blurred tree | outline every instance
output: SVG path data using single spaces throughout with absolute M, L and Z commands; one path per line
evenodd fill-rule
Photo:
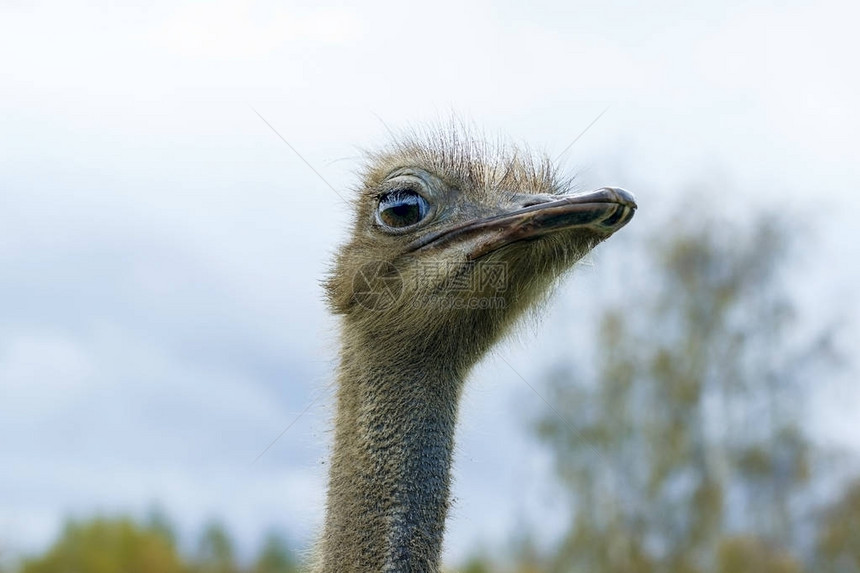
M 596 374 L 581 377 L 568 362 L 554 367 L 547 376 L 548 399 L 562 415 L 547 411 L 536 424 L 539 437 L 554 451 L 558 476 L 571 497 L 573 521 L 551 568 L 557 571 L 620 572 L 795 571 L 797 566 L 782 548 L 794 547 L 796 500 L 810 479 L 811 447 L 800 424 L 806 389 L 802 381 L 828 361 L 827 334 L 805 339 L 793 329 L 795 310 L 786 289 L 785 264 L 791 243 L 787 225 L 775 217 L 761 216 L 748 229 L 712 219 L 686 205 L 682 213 L 669 219 L 652 235 L 639 241 L 642 259 L 650 262 L 652 277 L 640 277 L 632 297 L 600 313 L 596 341 Z M 755 538 L 728 534 L 749 531 Z
M 41 556 L 26 560 L 19 569 L 10 569 L 19 573 L 238 573 L 243 570 L 249 573 L 298 573 L 300 569 L 298 561 L 283 537 L 274 533 L 268 535 L 252 567 L 240 568 L 235 561 L 232 541 L 225 528 L 217 522 L 208 523 L 201 536 L 196 559 L 184 561 L 177 552 L 175 528 L 161 509 L 152 509 L 142 525 L 129 518 L 95 518 L 85 521 L 68 523 L 57 541 Z M 6 571 L 0 562 L 0 573 Z
M 495 570 L 492 565 L 491 561 L 487 557 L 481 556 L 474 556 L 466 561 L 466 564 L 456 570 L 462 573 L 491 573 Z
M 819 565 L 819 571 L 823 573 L 860 573 L 860 478 L 849 485 L 843 493 L 824 513 L 817 542 L 817 553 Z
M 544 570 L 545 566 L 543 562 L 544 560 L 532 534 L 527 529 L 522 529 L 515 534 L 511 543 L 510 542 L 511 552 L 510 559 L 514 565 L 513 571 L 516 573 L 539 573 Z
M 161 507 L 153 505 L 150 509 L 144 523 L 146 528 L 158 533 L 168 540 L 173 545 L 177 545 L 177 536 L 175 528 L 171 520 L 166 513 Z
M 22 573 L 184 573 L 186 569 L 172 542 L 159 531 L 136 524 L 128 518 L 109 519 L 97 518 L 84 522 L 71 522 L 66 525 L 61 536 L 43 556 L 25 561 L 20 569 Z
M 237 573 L 238 569 L 235 560 L 232 540 L 224 526 L 218 522 L 211 522 L 204 529 L 201 538 L 194 570 L 199 573 Z
M 296 573 L 300 570 L 298 563 L 285 540 L 284 537 L 273 532 L 267 536 L 260 554 L 253 568 L 253 573 Z
M 511 538 L 502 546 L 491 551 L 484 549 L 473 549 L 472 555 L 461 566 L 451 570 L 460 573 L 540 573 L 546 570 L 545 560 L 546 556 L 541 552 L 533 532 L 521 521 Z
M 754 573 L 800 573 L 801 567 L 799 563 L 784 551 L 770 546 L 755 537 L 747 536 L 725 537 L 720 543 L 717 556 L 718 564 L 717 573 L 737 573 L 741 572 Z

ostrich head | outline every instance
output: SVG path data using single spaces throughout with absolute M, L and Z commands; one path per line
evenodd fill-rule
M 351 237 L 339 252 L 326 286 L 330 309 L 343 316 L 347 331 L 353 336 L 367 335 L 377 348 L 423 347 L 427 353 L 467 367 L 509 330 L 514 321 L 549 291 L 552 283 L 597 244 L 610 236 L 632 219 L 636 206 L 631 194 L 621 189 L 605 188 L 586 194 L 571 194 L 572 180 L 561 176 L 551 162 L 515 147 L 480 143 L 459 129 L 407 137 L 369 158 L 356 199 Z

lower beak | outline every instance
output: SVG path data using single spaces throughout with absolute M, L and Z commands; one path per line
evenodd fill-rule
M 437 232 L 414 243 L 410 250 L 417 251 L 449 247 L 459 243 L 466 248 L 468 259 L 474 260 L 512 243 L 538 238 L 558 231 L 579 229 L 591 233 L 597 241 L 607 238 L 631 220 L 637 207 L 633 195 L 623 189 L 607 187 L 588 193 L 548 200 L 537 204 L 485 218 L 470 221 L 449 229 Z

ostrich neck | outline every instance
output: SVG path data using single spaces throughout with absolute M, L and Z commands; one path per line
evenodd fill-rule
M 443 365 L 451 362 L 416 349 L 404 351 L 401 345 L 387 345 L 401 350 L 388 356 L 384 342 L 377 340 L 370 344 L 378 349 L 375 356 L 369 354 L 364 344 L 354 344 L 352 348 L 363 348 L 361 353 L 352 352 L 347 344 L 342 352 L 338 376 L 337 413 L 327 501 L 327 513 L 317 571 L 345 573 L 356 571 L 437 572 L 449 499 L 449 477 L 459 394 L 463 376 Z

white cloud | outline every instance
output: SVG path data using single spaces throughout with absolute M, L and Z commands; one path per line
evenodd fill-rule
M 16 412 L 32 407 L 44 407 L 51 408 L 62 402 L 72 400 L 92 387 L 94 371 L 92 360 L 74 339 L 49 332 L 43 333 L 7 332 L 0 337 L 0 394 L 0 407 L 4 410 L 3 417 L 14 416 Z
M 354 43 L 361 36 L 361 23 L 352 10 L 343 7 L 306 9 L 293 7 L 280 9 L 257 4 L 221 1 L 179 6 L 153 34 L 154 43 L 173 55 L 192 58 L 225 59 L 245 59 L 267 55 L 288 45 L 301 44 L 341 45 Z

